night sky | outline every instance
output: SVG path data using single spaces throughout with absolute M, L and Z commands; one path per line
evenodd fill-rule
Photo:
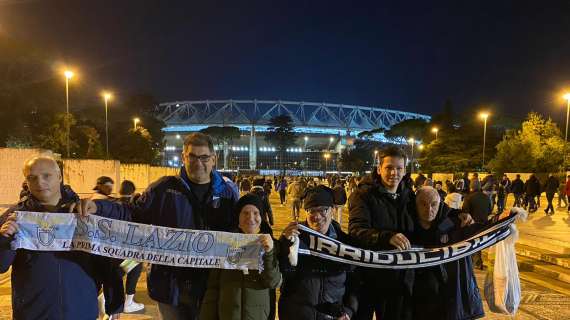
M 363 1 L 156 1 L 44 0 L 32 1 L 0 0 L 0 33 L 29 42 L 54 54 L 54 63 L 66 63 L 76 67 L 83 80 L 94 88 L 107 87 L 121 93 L 151 92 L 161 101 L 179 100 L 244 98 L 296 100 L 379 106 L 429 114 L 440 110 L 446 98 L 450 98 L 457 109 L 486 106 L 498 113 L 522 116 L 532 109 L 557 118 L 563 113 L 565 104 L 559 95 L 564 88 L 570 88 L 570 1 L 481 1 L 375 1 L 368 4 Z

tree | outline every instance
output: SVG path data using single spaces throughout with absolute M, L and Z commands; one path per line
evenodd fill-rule
M 561 167 L 563 163 L 564 147 L 565 143 L 561 135 L 560 129 L 550 118 L 546 119 L 539 114 L 532 112 L 522 124 L 520 130 L 510 130 L 504 136 L 502 141 L 496 146 L 497 152 L 495 156 L 489 163 L 489 167 L 498 172 L 549 172 L 558 171 Z
M 338 163 L 339 170 L 346 171 L 358 172 L 362 173 L 370 169 L 375 170 L 371 167 L 374 165 L 374 150 L 378 150 L 382 147 L 381 143 L 364 140 L 357 140 L 354 144 L 354 148 L 346 148 L 341 151 Z
M 392 140 L 399 141 L 406 140 L 411 137 L 416 138 L 414 139 L 423 141 L 428 132 L 429 124 L 427 121 L 420 119 L 409 119 L 398 123 L 394 125 L 389 129 L 384 132 L 385 137 Z
M 295 146 L 296 142 L 296 135 L 293 129 L 293 122 L 292 118 L 288 115 L 280 115 L 274 117 L 270 119 L 269 123 L 269 127 L 264 139 L 275 147 L 279 154 L 280 162 L 280 166 L 285 174 L 285 169 L 283 165 L 283 161 L 287 147 Z
M 199 131 L 210 136 L 214 140 L 214 144 L 218 146 L 218 151 L 216 151 L 216 159 L 219 159 L 219 147 L 222 147 L 224 151 L 224 168 L 228 168 L 229 146 L 233 140 L 236 140 L 240 138 L 240 132 L 239 128 L 232 126 L 223 127 L 215 126 L 210 126 Z M 215 165 L 218 166 L 218 164 Z

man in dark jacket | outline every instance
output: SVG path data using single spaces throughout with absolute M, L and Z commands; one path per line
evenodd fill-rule
M 492 206 L 491 199 L 479 189 L 477 189 L 477 185 L 473 185 L 471 192 L 465 199 L 463 203 L 462 212 L 469 213 L 477 224 L 483 226 L 488 224 L 488 217 L 492 211 Z M 483 269 L 483 262 L 481 252 L 478 252 L 473 255 L 473 262 L 478 268 Z
M 517 174 L 515 179 L 511 182 L 511 186 L 510 189 L 513 194 L 515 199 L 513 205 L 515 207 L 521 207 L 522 202 L 521 204 L 522 197 L 524 193 L 524 183 L 521 179 L 519 174 Z
M 19 210 L 41 212 L 67 212 L 73 209 L 79 198 L 69 187 L 63 186 L 61 172 L 55 159 L 41 156 L 27 161 L 23 169 L 30 193 L 15 206 L 6 211 L 0 218 L 0 273 L 4 273 L 12 266 L 11 282 L 12 292 L 13 319 L 96 319 L 98 314 L 96 282 L 103 281 L 102 276 L 97 270 L 93 256 L 77 251 L 63 252 L 33 251 L 20 249 L 11 251 L 10 243 L 18 229 L 13 212 Z M 108 302 L 116 310 L 108 310 L 111 315 L 122 310 L 122 294 L 115 297 L 121 300 Z
M 406 154 L 398 147 L 387 147 L 378 153 L 378 168 L 372 174 L 368 181 L 362 181 L 355 192 L 351 194 L 349 201 L 349 233 L 356 241 L 360 247 L 373 250 L 409 249 L 411 247 L 408 237 L 413 231 L 414 223 L 412 214 L 415 210 L 414 193 L 401 182 L 405 174 L 405 166 Z M 363 269 L 363 280 L 366 285 L 360 298 L 357 319 L 371 319 L 375 311 L 377 319 L 411 319 L 411 293 L 413 285 L 414 269 L 399 270 L 379 269 Z
M 529 213 L 537 211 L 539 204 L 536 203 L 536 197 L 540 198 L 541 190 L 540 182 L 537 177 L 533 173 L 525 183 L 525 188 L 526 200 L 528 204 L 529 208 Z
M 250 192 L 255 194 L 262 199 L 263 207 L 261 211 L 261 215 L 262 221 L 267 222 L 268 226 L 274 226 L 274 219 L 273 215 L 272 208 L 269 201 L 269 194 L 265 190 L 264 185 L 266 180 L 262 178 L 258 178 L 253 181 L 253 186 L 250 191 Z M 273 234 L 272 232 L 271 230 L 271 234 Z
M 455 261 L 430 267 L 416 269 L 413 293 L 414 319 L 418 320 L 445 319 L 451 320 L 480 318 L 484 316 L 482 300 L 473 271 L 471 257 L 466 257 Z M 416 202 L 417 218 L 414 233 L 410 239 L 414 245 L 419 245 L 423 247 L 438 247 L 464 240 L 477 232 L 481 226 L 473 223 L 471 216 L 463 220 L 460 210 L 451 209 L 441 200 L 435 189 L 428 187 L 421 187 L 416 194 Z
M 558 179 L 552 174 L 549 174 L 544 186 L 544 190 L 546 194 L 548 204 L 546 209 L 545 210 L 546 215 L 551 215 L 555 212 L 552 201 L 553 201 L 555 193 L 558 191 L 560 183 Z
M 295 236 L 299 236 L 300 240 L 299 248 L 308 248 L 308 234 L 299 232 L 297 222 L 292 222 L 286 227 L 280 239 L 280 268 L 283 274 L 283 281 L 279 303 L 279 320 L 308 320 L 341 319 L 348 320 L 352 318 L 357 309 L 358 304 L 356 294 L 358 282 L 351 266 L 346 264 L 338 263 L 312 256 L 300 255 L 296 266 L 292 266 L 288 259 L 289 247 L 293 244 L 289 239 Z M 344 243 L 351 243 L 349 236 L 341 230 L 340 224 L 332 220 L 334 205 L 334 197 L 333 190 L 324 186 L 319 186 L 308 190 L 304 202 L 304 207 L 307 213 L 307 220 L 301 224 Z
M 233 208 L 239 197 L 236 186 L 228 179 L 223 177 L 212 168 L 216 162 L 212 140 L 206 134 L 194 133 L 185 138 L 183 152 L 183 165 L 178 176 L 166 176 L 151 184 L 143 194 L 134 201 L 128 204 L 105 201 L 96 202 L 97 212 L 127 212 L 132 215 L 133 221 L 152 225 L 199 230 L 229 231 L 236 229 L 237 223 Z M 201 269 L 165 266 L 153 264 L 147 279 L 147 285 L 149 296 L 158 302 L 159 311 L 163 319 L 197 319 L 200 303 L 206 288 L 208 269 Z

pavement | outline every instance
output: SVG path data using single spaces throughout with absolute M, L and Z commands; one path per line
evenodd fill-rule
M 568 282 L 562 281 L 566 279 L 563 275 L 570 275 L 570 265 L 566 268 L 564 264 L 570 260 L 570 217 L 565 208 L 561 208 L 553 215 L 548 217 L 540 210 L 530 215 L 528 221 L 519 225 L 520 237 L 517 249 L 520 272 L 522 295 L 521 303 L 518 312 L 514 317 L 491 313 L 488 309 L 486 302 L 484 302 L 486 314 L 485 319 L 538 319 L 547 320 L 570 319 L 570 276 Z M 138 282 L 135 300 L 145 304 L 145 310 L 134 314 L 122 314 L 120 319 L 158 319 L 157 305 L 146 295 L 146 278 L 144 273 Z M 10 272 L 0 275 L 0 320 L 11 319 L 11 305 Z M 273 193 L 270 199 L 275 214 L 275 235 L 278 236 L 291 219 L 289 206 L 281 206 L 277 195 Z M 485 275 L 485 271 L 476 270 L 476 275 L 482 295 Z M 347 210 L 344 210 L 342 225 L 346 231 L 348 221 Z M 549 268 L 558 267 L 553 274 Z M 492 255 L 488 255 L 488 261 L 492 261 Z M 545 199 L 542 203 L 544 208 L 546 203 Z M 542 267 L 548 271 L 538 270 Z

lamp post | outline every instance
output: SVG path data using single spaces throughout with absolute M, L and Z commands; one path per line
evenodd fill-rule
M 325 174 L 328 170 L 328 159 L 330 158 L 330 154 L 329 153 L 325 153 L 324 155 L 325 161 Z
M 135 117 L 136 118 L 133 118 L 134 129 L 136 132 L 137 128 L 137 125 L 140 121 L 141 120 L 137 117 Z
M 487 120 L 489 116 L 489 113 L 485 112 L 483 112 L 479 114 L 479 117 L 484 120 L 484 132 L 483 141 L 482 160 L 482 168 L 484 168 L 485 164 L 485 157 L 486 139 L 486 134 Z
M 565 165 L 567 149 L 566 144 L 567 146 L 568 138 L 568 130 L 570 111 L 570 93 L 566 93 L 563 97 L 567 102 L 567 115 L 566 119 L 565 138 L 564 152 L 563 165 L 563 169 L 565 169 Z
M 69 105 L 69 81 L 74 75 L 73 71 L 67 70 L 64 73 L 65 79 L 65 83 L 66 105 L 66 152 L 68 159 L 70 156 L 70 121 L 69 116 L 70 118 Z
M 412 138 L 409 138 L 408 141 L 411 145 L 411 171 L 410 171 L 413 175 L 414 169 L 414 146 L 415 140 L 412 136 Z
M 378 150 L 374 150 L 373 165 L 374 168 L 377 164 L 376 160 L 377 161 Z
M 437 127 L 433 127 L 431 131 L 435 134 L 435 140 L 439 139 L 438 138 L 438 133 L 439 129 Z
M 304 139 L 304 147 L 305 151 L 307 147 L 307 143 L 309 139 L 308 136 L 305 136 Z
M 105 92 L 104 91 L 103 95 L 105 106 L 105 125 L 106 145 L 106 154 L 107 160 L 109 157 L 109 143 L 108 124 L 108 106 L 109 102 L 112 97 L 111 93 Z

